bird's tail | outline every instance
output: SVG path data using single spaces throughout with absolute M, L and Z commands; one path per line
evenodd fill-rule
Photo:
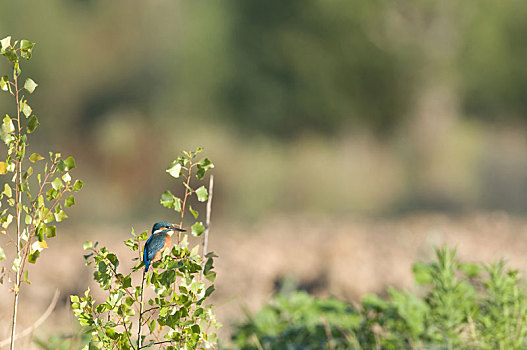
M 145 263 L 145 273 L 148 272 L 149 267 L 150 265 L 150 261 L 146 260 Z

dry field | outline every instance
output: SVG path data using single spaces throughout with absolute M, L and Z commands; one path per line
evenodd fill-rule
M 426 261 L 432 259 L 434 247 L 445 243 L 458 248 L 458 256 L 465 261 L 492 261 L 504 257 L 509 265 L 524 271 L 527 263 L 527 221 L 498 213 L 491 213 L 452 218 L 441 215 L 423 215 L 391 220 L 351 220 L 343 221 L 319 220 L 313 221 L 298 217 L 278 218 L 250 227 L 230 224 L 215 224 L 212 228 L 210 246 L 220 257 L 217 262 L 218 276 L 214 301 L 219 319 L 225 326 L 221 332 L 223 339 L 227 337 L 233 321 L 243 318 L 243 310 L 255 311 L 272 295 L 278 281 L 284 278 L 295 278 L 300 286 L 320 295 L 334 295 L 352 301 L 367 293 L 382 293 L 388 285 L 411 289 L 416 288 L 411 275 L 411 264 L 417 260 Z M 121 259 L 121 268 L 127 268 L 126 257 L 130 256 L 122 242 L 126 239 L 130 227 L 69 227 L 59 230 L 59 236 L 50 242 L 50 247 L 36 265 L 30 267 L 29 275 L 32 286 L 23 286 L 19 330 L 31 325 L 45 310 L 56 288 L 61 292 L 60 300 L 53 314 L 34 334 L 41 337 L 51 333 L 73 334 L 78 328 L 68 305 L 69 294 L 81 294 L 88 285 L 94 289 L 89 269 L 84 266 L 82 242 L 87 239 L 95 240 L 117 252 Z M 8 335 L 11 301 L 5 285 L 0 290 L 0 336 L 5 339 Z M 149 225 L 135 225 L 137 232 Z M 27 342 L 25 348 L 31 348 Z

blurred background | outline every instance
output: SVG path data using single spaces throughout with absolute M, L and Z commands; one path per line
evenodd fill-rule
M 313 293 L 336 295 L 349 301 L 369 292 L 381 292 L 389 285 L 412 288 L 411 262 L 433 256 L 432 247 L 447 242 L 458 247 L 462 258 L 492 260 L 503 256 L 521 268 L 527 261 L 522 253 L 527 227 L 523 219 L 527 211 L 527 51 L 527 3 L 522 1 L 454 0 L 375 1 L 269 0 L 179 1 L 25 0 L 0 3 L 0 35 L 37 42 L 32 60 L 22 69 L 40 85 L 29 100 L 42 125 L 31 139 L 33 151 L 59 151 L 78 160 L 75 175 L 86 182 L 67 221 L 58 227 L 59 233 L 36 266 L 31 267 L 36 282 L 22 294 L 21 304 L 33 312 L 24 314 L 19 322 L 28 326 L 45 309 L 56 287 L 62 291 L 61 307 L 35 335 L 43 337 L 50 332 L 75 332 L 76 328 L 67 306 L 68 295 L 82 292 L 91 276 L 82 259 L 82 241 L 96 239 L 113 250 L 121 250 L 132 226 L 139 232 L 174 214 L 159 205 L 159 195 L 166 189 L 178 192 L 173 179 L 164 170 L 182 149 L 205 148 L 205 155 L 215 163 L 215 187 L 211 249 L 219 254 L 216 302 L 226 339 L 231 322 L 244 317 L 241 310 L 256 310 L 284 280 L 291 280 Z M 9 95 L 1 94 L 0 112 L 13 114 L 14 104 Z M 9 65 L 1 60 L 0 71 L 7 75 Z M 10 312 L 2 312 L 0 322 L 8 322 Z M 10 309 L 7 299 L 1 310 Z

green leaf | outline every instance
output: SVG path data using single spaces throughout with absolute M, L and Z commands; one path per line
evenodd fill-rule
M 9 184 L 5 183 L 4 185 L 4 189 L 3 194 L 4 194 L 8 197 L 11 198 L 12 196 L 12 190 Z
M 197 169 L 196 177 L 199 179 L 203 179 L 207 170 L 214 168 L 214 164 L 207 158 L 204 158 L 199 162 L 197 166 L 198 170 Z
M 149 323 L 149 329 L 150 333 L 153 333 L 156 327 L 156 322 L 157 321 L 153 320 Z
M 33 162 L 33 163 L 43 159 L 45 158 L 40 155 L 36 153 L 33 153 L 29 158 L 30 161 Z
M 18 65 L 16 63 L 18 62 L 18 55 L 17 55 L 15 50 L 11 48 L 7 48 L 4 52 L 3 55 L 10 61 L 14 63 L 15 63 L 14 67 L 15 73 L 19 74 L 20 70 Z
M 26 50 L 30 50 L 34 48 L 35 43 L 29 41 L 24 39 L 22 39 L 20 43 L 20 49 L 25 51 Z
M 36 261 L 40 255 L 40 251 L 36 250 L 34 252 L 28 255 L 28 262 L 34 264 L 36 263 Z
M 182 203 L 180 199 L 181 198 L 175 197 L 174 206 L 174 210 L 177 212 L 181 212 L 181 207 Z
M 54 214 L 55 219 L 57 222 L 61 222 L 62 221 L 68 217 L 64 211 L 58 207 Z
M 173 208 L 175 200 L 175 196 L 168 190 L 167 190 L 161 195 L 160 202 L 164 207 L 170 208 Z
M 7 163 L 3 162 L 0 162 L 0 175 L 6 174 L 7 172 Z
M 14 125 L 10 117 L 8 116 L 6 116 L 3 120 L 2 128 L 6 133 L 10 133 L 15 131 Z
M 58 190 L 62 189 L 64 187 L 63 183 L 61 179 L 57 177 L 51 183 L 53 189 Z
M 13 141 L 13 137 L 12 134 L 15 130 L 14 125 L 10 117 L 6 116 L 3 120 L 2 126 L 0 130 L 0 137 L 7 145 L 12 139 Z
M 0 88 L 4 91 L 8 91 L 9 89 L 9 83 L 8 76 L 5 75 L 0 78 Z
M 30 133 L 34 131 L 40 124 L 36 116 L 34 115 L 33 115 L 29 118 L 27 126 L 27 132 Z
M 20 268 L 21 262 L 22 260 L 21 255 L 17 254 L 13 261 L 12 267 L 13 271 L 18 272 Z
M 26 118 L 30 117 L 32 112 L 32 108 L 30 106 L 27 102 L 28 101 L 23 101 L 20 106 L 21 110 L 26 117 Z
M 131 276 L 127 276 L 123 278 L 122 287 L 124 288 L 128 288 L 132 286 L 131 281 Z
M 0 218 L 1 226 L 6 229 L 7 229 L 11 223 L 13 219 L 14 218 L 12 214 L 8 214 L 7 216 L 3 216 Z
M 73 206 L 75 204 L 75 200 L 73 195 L 70 195 L 65 201 L 65 207 L 68 207 L 66 208 Z
M 191 226 L 191 233 L 196 237 L 201 235 L 205 231 L 205 227 L 203 223 L 201 222 L 197 222 Z
M 169 174 L 175 178 L 179 178 L 181 171 L 181 164 L 177 161 L 173 161 L 169 167 L 166 170 Z
M 83 245 L 83 249 L 86 250 L 91 249 L 93 246 L 93 242 L 89 241 L 85 241 Z
M 191 207 L 193 206 L 189 206 L 189 211 L 191 212 L 195 219 L 197 219 L 197 218 L 199 215 L 199 213 L 195 210 Z
M 5 259 L 6 257 L 5 253 L 2 247 L 0 247 L 0 261 Z
M 70 174 L 66 172 L 62 177 L 62 180 L 67 184 L 69 184 L 71 182 L 71 178 Z
M 206 298 L 210 296 L 215 290 L 215 289 L 214 285 L 212 285 L 208 287 L 205 293 L 204 298 Z
M 202 202 L 206 201 L 208 198 L 208 193 L 207 189 L 203 186 L 200 186 L 199 188 L 195 190 L 195 192 L 199 201 Z
M 27 180 L 33 173 L 33 168 L 30 166 L 23 175 L 23 180 Z
M 65 170 L 69 171 L 70 170 L 76 167 L 76 164 L 74 158 L 70 156 L 71 157 L 66 158 L 64 161 L 66 168 L 65 166 Z
M 72 188 L 73 188 L 74 191 L 77 192 L 81 190 L 84 184 L 81 180 L 76 180 Z
M 33 92 L 36 88 L 39 85 L 30 78 L 27 78 L 24 84 L 24 89 L 26 89 L 29 93 L 33 93 Z
M 56 226 L 48 226 L 46 229 L 46 236 L 47 238 L 51 238 L 56 236 Z
M 27 283 L 27 284 L 31 284 L 31 283 L 28 279 L 28 270 L 25 270 L 23 276 L 23 281 Z
M 35 43 L 31 42 L 27 40 L 23 39 L 20 43 L 21 55 L 24 59 L 28 60 L 31 58 L 32 54 L 33 47 L 35 46 Z
M 211 282 L 214 282 L 216 277 L 216 272 L 212 271 L 210 271 L 204 274 L 205 278 Z
M 46 199 L 49 201 L 53 200 L 58 198 L 59 194 L 59 191 L 53 188 L 50 188 L 46 193 Z
M 0 49 L 0 54 L 4 54 L 6 49 L 10 47 L 11 45 L 11 36 L 8 36 L 1 40 L 0 39 L 1 51 Z

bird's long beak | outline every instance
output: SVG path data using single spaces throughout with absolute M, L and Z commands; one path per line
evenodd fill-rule
M 178 228 L 178 227 L 174 225 L 170 225 L 172 226 L 168 227 L 168 232 L 167 230 L 168 235 L 172 236 L 175 232 L 175 231 L 186 232 L 186 230 Z
M 176 226 L 177 225 L 173 225 L 169 228 L 174 231 L 186 232 L 186 230 L 184 229 L 182 229 Z

